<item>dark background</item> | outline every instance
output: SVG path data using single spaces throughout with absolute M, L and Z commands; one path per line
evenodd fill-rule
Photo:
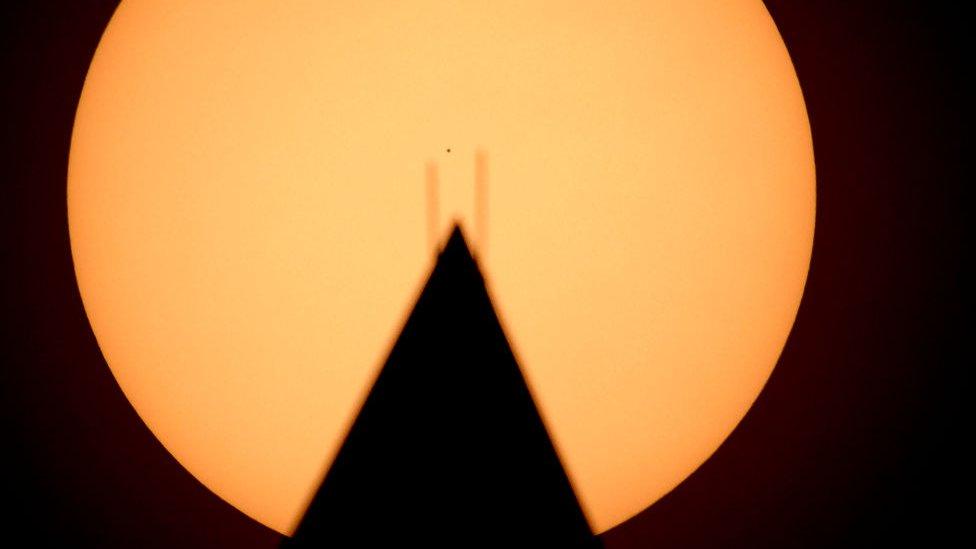
M 721 448 L 681 486 L 647 510 L 604 536 L 607 547 L 827 547 L 897 543 L 940 547 L 961 530 L 970 474 L 964 473 L 960 441 L 971 431 L 961 417 L 963 321 L 962 179 L 963 89 L 961 11 L 928 3 L 770 1 L 766 2 L 790 51 L 805 95 L 813 132 L 818 178 L 816 233 L 809 280 L 796 322 L 777 368 L 751 411 Z M 24 545 L 124 547 L 273 547 L 279 537 L 217 498 L 185 472 L 148 431 L 119 390 L 93 339 L 74 281 L 66 222 L 65 175 L 74 111 L 91 55 L 116 1 L 51 1 L 4 3 L 0 10 L 2 206 L 0 376 L 3 493 L 7 506 L 0 546 L 25 536 L 34 541 Z

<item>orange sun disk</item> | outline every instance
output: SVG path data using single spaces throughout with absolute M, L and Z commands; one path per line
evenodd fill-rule
M 721 444 L 753 403 L 777 361 L 803 293 L 814 231 L 815 175 L 809 124 L 795 72 L 774 23 L 760 1 L 408 2 L 123 1 L 112 18 L 91 65 L 74 123 L 68 180 L 69 226 L 78 283 L 94 333 L 116 380 L 146 424 L 182 465 L 219 496 L 273 529 L 291 533 L 339 445 L 433 263 L 426 232 L 424 174 L 427 161 L 438 163 L 441 219 L 473 219 L 475 150 L 491 152 L 490 224 L 489 248 L 478 253 L 490 292 L 567 470 L 595 531 L 605 530 L 636 514 L 680 483 Z M 434 239 L 444 239 L 448 226 L 434 223 Z

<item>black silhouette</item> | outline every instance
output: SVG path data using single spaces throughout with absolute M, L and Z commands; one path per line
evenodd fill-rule
M 284 540 L 283 547 L 369 547 L 417 545 L 428 547 L 457 547 L 493 545 L 500 547 L 597 547 L 601 545 L 590 529 L 543 424 L 485 289 L 484 281 L 459 229 L 455 227 L 416 305 L 341 448 L 293 538 Z

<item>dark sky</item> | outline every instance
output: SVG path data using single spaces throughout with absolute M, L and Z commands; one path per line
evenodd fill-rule
M 893 543 L 941 546 L 961 527 L 963 513 L 952 501 L 964 488 L 960 441 L 965 430 L 961 417 L 963 316 L 962 284 L 963 166 L 962 14 L 955 9 L 903 2 L 770 0 L 767 4 L 793 57 L 810 113 L 818 175 L 817 225 L 810 276 L 794 329 L 773 375 L 751 411 L 728 440 L 692 477 L 655 505 L 605 536 L 606 547 L 828 547 Z M 2 128 L 2 294 L 0 397 L 5 501 L 14 507 L 4 518 L 6 540 L 32 536 L 38 546 L 161 547 L 273 547 L 278 537 L 211 494 L 178 465 L 147 430 L 119 390 L 98 349 L 86 319 L 74 281 L 66 228 L 65 174 L 74 109 L 94 47 L 114 7 L 114 1 L 5 2 L 0 9 Z

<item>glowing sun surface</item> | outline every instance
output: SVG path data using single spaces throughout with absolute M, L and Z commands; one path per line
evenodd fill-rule
M 435 261 L 426 236 L 424 164 L 436 161 L 440 173 L 442 239 L 454 217 L 468 227 L 495 304 L 593 529 L 603 531 L 638 513 L 677 485 L 714 452 L 750 408 L 778 359 L 801 300 L 814 229 L 815 179 L 810 130 L 797 77 L 772 19 L 760 1 L 379 2 L 146 0 L 121 2 L 97 49 L 81 96 L 72 141 L 67 193 L 71 243 L 79 287 L 97 340 L 123 391 L 158 439 L 201 482 L 245 513 L 281 532 L 291 533 L 339 446 Z M 474 158 L 480 148 L 489 154 L 488 235 L 472 230 Z

